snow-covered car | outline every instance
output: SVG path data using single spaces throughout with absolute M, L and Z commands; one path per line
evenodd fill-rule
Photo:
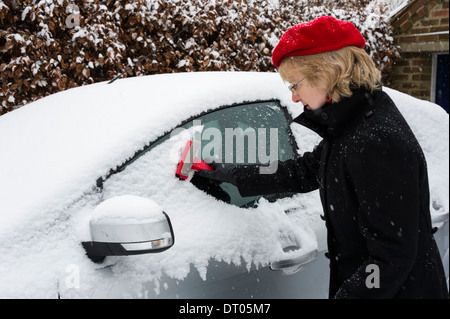
M 0 117 L 0 298 L 328 298 L 328 261 L 326 257 L 326 231 L 318 191 L 305 194 L 274 194 L 269 196 L 244 198 L 232 184 L 203 185 L 192 170 L 186 180 L 175 177 L 175 173 L 187 141 L 200 141 L 198 157 L 214 156 L 237 163 L 263 163 L 294 158 L 312 149 L 320 140 L 319 136 L 291 121 L 302 112 L 302 106 L 291 101 L 291 96 L 278 74 L 247 72 L 209 72 L 159 75 L 122 79 L 110 84 L 105 82 L 76 88 L 46 97 Z M 427 158 L 432 202 L 430 206 L 434 225 L 438 229 L 435 234 L 448 276 L 449 149 L 449 115 L 435 104 L 423 101 L 387 88 L 383 88 L 394 100 L 417 136 Z

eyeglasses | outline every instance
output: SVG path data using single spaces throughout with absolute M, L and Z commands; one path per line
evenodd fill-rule
M 288 89 L 294 94 L 296 94 L 296 92 L 298 84 L 299 84 L 307 77 L 305 77 L 303 78 L 296 83 L 294 84 L 289 85 Z

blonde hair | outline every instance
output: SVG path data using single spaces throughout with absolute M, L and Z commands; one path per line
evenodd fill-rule
M 288 82 L 292 75 L 298 72 L 305 76 L 309 83 L 314 86 L 319 86 L 325 89 L 333 102 L 338 102 L 344 97 L 350 97 L 352 94 L 352 89 L 363 87 L 371 91 L 381 88 L 381 74 L 368 54 L 364 50 L 354 46 L 347 46 L 338 50 L 309 55 L 295 56 L 288 56 L 283 59 L 279 68 L 279 72 L 283 80 Z

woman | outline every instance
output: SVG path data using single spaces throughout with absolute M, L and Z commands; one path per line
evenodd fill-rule
M 330 298 L 449 298 L 441 259 L 433 237 L 429 206 L 429 191 L 426 161 L 420 146 L 413 133 L 389 96 L 381 90 L 380 73 L 364 50 L 365 40 L 353 24 L 326 16 L 293 27 L 284 34 L 273 52 L 272 60 L 284 81 L 291 83 L 292 101 L 303 103 L 304 111 L 295 121 L 318 133 L 324 140 L 311 152 L 305 153 L 301 158 L 278 163 L 278 170 L 274 175 L 260 174 L 258 165 L 212 164 L 216 171 L 200 171 L 198 175 L 209 179 L 230 182 L 236 185 L 243 196 L 281 192 L 308 192 L 319 188 L 328 232 L 328 255 L 330 259 Z M 367 284 L 371 269 L 377 269 L 379 276 L 378 285 Z

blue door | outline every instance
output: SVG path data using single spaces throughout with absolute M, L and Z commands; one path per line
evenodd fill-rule
M 449 54 L 443 54 L 437 56 L 436 80 L 435 103 L 439 105 L 445 109 L 448 114 L 449 110 Z

